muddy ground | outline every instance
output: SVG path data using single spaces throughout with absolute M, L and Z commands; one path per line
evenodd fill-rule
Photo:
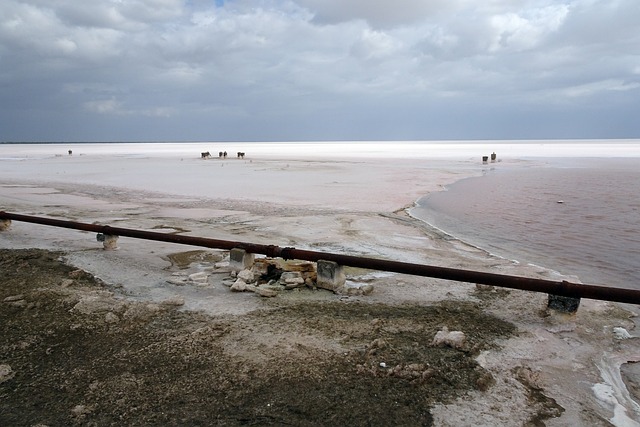
M 432 425 L 430 409 L 436 402 L 448 402 L 472 390 L 491 390 L 494 378 L 473 360 L 480 351 L 497 346 L 498 341 L 517 333 L 513 325 L 483 313 L 482 303 L 449 302 L 431 306 L 372 304 L 347 300 L 263 299 L 262 309 L 244 315 L 216 317 L 182 310 L 170 301 L 163 304 L 131 301 L 120 296 L 111 286 L 61 261 L 63 254 L 31 249 L 27 250 L 0 250 L 0 425 L 12 426 L 113 425 L 360 425 L 377 426 L 400 425 Z M 431 346 L 434 336 L 443 326 L 466 332 L 467 342 L 462 349 Z M 544 408 L 529 424 L 540 426 L 545 418 L 560 415 L 549 408 L 546 398 L 531 388 L 531 404 Z

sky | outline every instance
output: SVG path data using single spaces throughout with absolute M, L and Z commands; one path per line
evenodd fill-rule
M 0 5 L 0 141 L 234 141 L 584 139 L 640 138 L 640 0 L 129 0 L 1 0 Z

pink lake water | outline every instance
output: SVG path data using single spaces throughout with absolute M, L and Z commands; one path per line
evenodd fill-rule
M 487 167 L 483 176 L 462 180 L 452 185 L 445 191 L 432 194 L 419 200 L 411 214 L 455 237 L 502 257 L 546 267 L 568 275 L 576 275 L 585 283 L 640 289 L 640 158 L 555 158 L 537 162 L 526 167 Z

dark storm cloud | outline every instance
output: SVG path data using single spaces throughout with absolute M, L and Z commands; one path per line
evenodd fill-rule
M 198 0 L 99 0 L 85 3 L 68 0 L 4 0 L 0 8 L 0 140 L 169 140 L 236 139 L 363 139 L 639 137 L 640 125 L 629 111 L 638 111 L 640 95 L 640 3 L 634 0 L 517 1 L 495 0 L 486 2 L 401 0 L 397 2 L 362 0 L 232 0 L 221 2 Z

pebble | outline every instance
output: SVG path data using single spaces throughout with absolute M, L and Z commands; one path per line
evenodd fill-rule
M 105 314 L 105 322 L 109 324 L 114 324 L 119 322 L 120 320 L 118 316 L 112 312 L 109 312 Z
M 10 365 L 6 364 L 0 364 L 0 384 L 13 378 L 15 374 Z
M 74 280 L 70 279 L 64 279 L 60 284 L 61 287 L 66 288 L 71 286 L 74 284 Z
M 181 306 L 185 304 L 185 298 L 181 296 L 177 295 L 162 301 L 163 306 L 164 305 L 169 306 Z

